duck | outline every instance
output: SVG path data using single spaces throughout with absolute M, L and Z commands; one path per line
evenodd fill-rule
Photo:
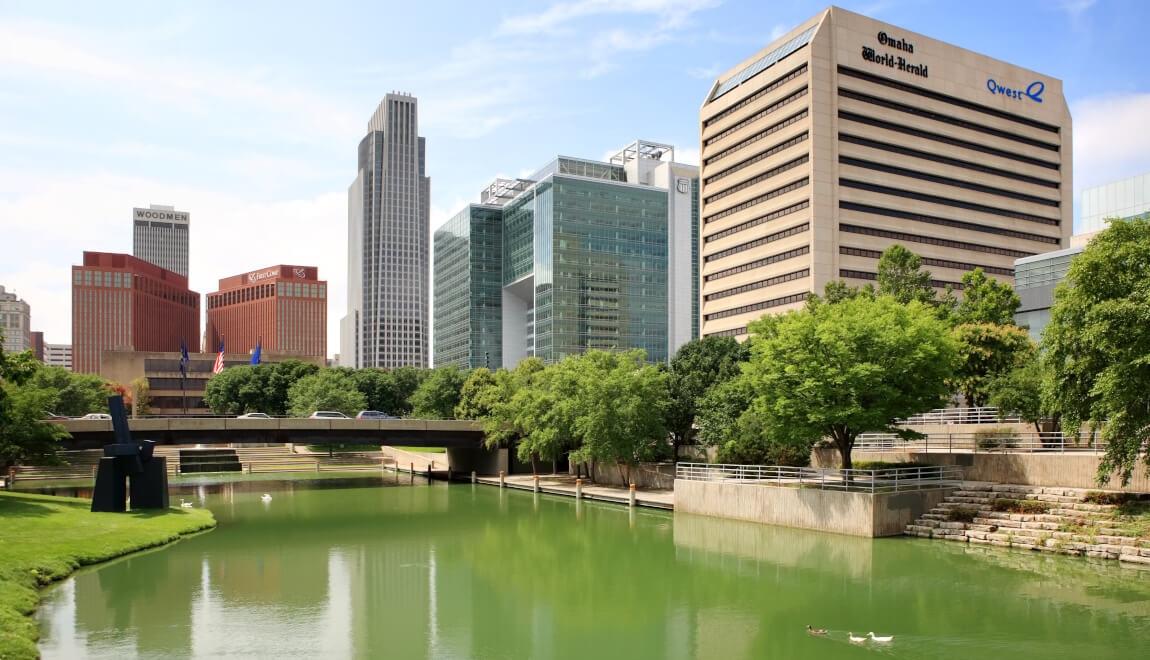
M 887 636 L 876 636 L 873 632 L 869 632 L 868 636 L 872 641 L 882 643 L 887 643 L 892 641 L 894 637 L 893 635 Z
M 869 638 L 865 637 L 858 637 L 853 635 L 853 632 L 848 632 L 849 641 L 853 643 L 860 644 L 865 642 Z
M 185 501 L 182 497 L 180 500 L 180 504 L 181 508 L 191 508 L 194 506 L 193 502 Z
M 828 634 L 827 629 L 823 628 L 813 628 L 809 623 L 806 627 L 807 632 L 812 635 L 819 636 L 824 636 Z
M 269 502 L 272 500 L 272 496 L 267 493 L 263 493 L 260 499 L 264 502 Z

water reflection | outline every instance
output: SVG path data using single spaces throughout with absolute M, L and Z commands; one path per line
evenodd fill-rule
M 589 653 L 626 658 L 858 657 L 877 652 L 898 657 L 966 658 L 977 653 L 1024 658 L 1118 658 L 1150 655 L 1150 592 L 1142 575 L 1063 558 L 1015 559 L 1017 553 L 984 556 L 954 544 L 900 539 L 877 541 L 470 486 L 402 485 L 376 479 L 361 483 L 322 481 L 204 483 L 184 486 L 216 512 L 220 528 L 160 551 L 135 556 L 81 573 L 49 593 L 41 613 L 44 657 L 178 657 L 259 656 L 449 658 L 583 658 Z M 888 649 L 854 647 L 845 641 L 846 630 L 896 633 L 896 643 Z M 833 629 L 828 639 L 806 636 L 806 623 Z M 274 494 L 270 504 L 258 500 L 263 491 Z

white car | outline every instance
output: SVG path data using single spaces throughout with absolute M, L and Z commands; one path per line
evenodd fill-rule
M 308 417 L 314 419 L 334 418 L 339 419 L 348 419 L 348 416 L 341 412 L 335 411 L 315 411 Z
M 259 412 L 249 412 L 237 416 L 237 419 L 271 419 L 271 416 L 265 413 Z
M 110 414 L 102 413 L 90 413 L 78 418 L 84 420 L 111 420 L 112 418 Z

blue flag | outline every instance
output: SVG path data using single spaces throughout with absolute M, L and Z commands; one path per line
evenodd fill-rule
M 262 341 L 262 338 L 257 339 L 257 344 L 252 354 L 250 363 L 253 365 L 259 365 L 261 362 L 261 355 L 262 349 L 261 345 Z
M 190 360 L 185 340 L 181 338 L 181 355 L 179 363 L 179 370 L 182 377 L 186 378 L 187 370 Z

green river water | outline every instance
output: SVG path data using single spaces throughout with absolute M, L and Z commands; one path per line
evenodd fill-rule
M 1030 658 L 1150 658 L 1150 573 L 1104 562 L 904 538 L 870 540 L 567 499 L 482 486 L 414 483 L 388 478 L 211 481 L 173 486 L 173 503 L 182 497 L 214 511 L 219 528 L 168 547 L 85 570 L 46 592 L 39 615 L 44 658 L 248 658 L 577 658 L 594 660 L 656 658 Z M 895 636 L 890 644 L 850 644 L 847 631 Z M 807 623 L 831 630 L 826 637 L 812 637 L 804 631 Z

